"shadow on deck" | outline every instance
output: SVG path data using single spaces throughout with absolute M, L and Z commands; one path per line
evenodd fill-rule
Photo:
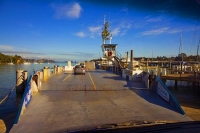
M 182 113 L 179 110 L 163 99 L 153 90 L 151 89 L 147 89 L 144 83 L 143 82 L 131 81 L 126 80 L 126 86 L 125 84 L 124 87 L 127 87 L 139 96 L 148 102 L 162 107 L 176 112 L 178 113 Z M 115 75 L 117 76 L 109 77 L 102 77 L 104 78 L 116 80 L 123 80 L 124 82 L 125 78 L 124 80 L 121 76 Z

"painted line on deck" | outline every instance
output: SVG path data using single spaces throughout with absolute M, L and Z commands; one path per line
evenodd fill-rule
M 94 89 L 95 91 L 96 89 L 96 87 L 92 78 L 89 72 L 88 72 L 93 85 Z
M 62 81 L 64 81 L 72 74 L 70 74 Z

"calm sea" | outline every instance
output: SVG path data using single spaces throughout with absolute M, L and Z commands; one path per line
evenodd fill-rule
M 55 66 L 53 65 L 65 66 L 68 64 L 64 63 L 54 63 L 46 64 L 48 63 L 44 63 L 42 64 L 32 64 L 28 65 L 20 64 L 16 65 L 0 64 L 0 102 L 1 102 L 3 98 L 10 93 L 8 98 L 2 103 L 0 105 L 0 119 L 3 119 L 5 123 L 7 128 L 7 132 L 10 130 L 13 124 L 18 108 L 22 96 L 16 95 L 16 90 L 14 89 L 11 93 L 9 92 L 15 87 L 16 81 L 16 71 L 19 70 L 24 70 L 28 71 L 28 75 L 34 74 L 33 73 L 33 68 L 35 71 L 40 70 L 47 66 L 48 67 L 52 68 Z

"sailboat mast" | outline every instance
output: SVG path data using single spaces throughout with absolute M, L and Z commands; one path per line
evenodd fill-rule
M 200 42 L 200 37 L 199 39 L 199 43 L 197 47 L 197 62 L 198 60 L 198 54 Z
M 182 62 L 183 60 L 183 50 L 182 39 L 182 35 L 181 33 L 180 44 L 181 48 L 181 52 Z

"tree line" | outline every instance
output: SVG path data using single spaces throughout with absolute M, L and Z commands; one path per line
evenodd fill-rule
M 11 63 L 11 62 L 15 64 L 20 64 L 28 61 L 27 60 L 29 61 L 27 62 L 31 62 L 46 63 L 51 63 L 56 62 L 54 60 L 40 59 L 41 60 L 29 59 L 23 59 L 21 56 L 17 55 L 14 56 L 2 54 L 0 51 L 0 64 L 2 64 Z
M 0 64 L 8 63 L 12 63 L 11 62 L 15 64 L 19 64 L 24 62 L 23 61 L 22 57 L 17 55 L 13 56 L 9 55 L 5 55 L 0 52 Z
M 199 58 L 200 60 L 199 55 L 197 59 L 197 55 L 190 55 L 188 56 L 184 53 L 180 53 L 182 54 L 177 55 L 179 56 L 173 57 L 159 56 L 153 60 L 162 61 L 197 61 Z

